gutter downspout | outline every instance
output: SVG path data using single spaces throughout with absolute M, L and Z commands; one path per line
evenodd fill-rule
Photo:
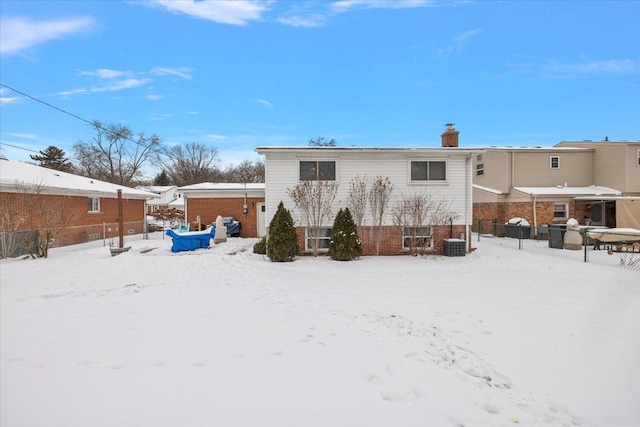
M 536 207 L 536 196 L 537 195 L 533 194 L 533 222 L 535 233 L 538 234 L 537 218 Z
M 473 155 L 469 154 L 466 159 L 466 172 L 465 197 L 465 234 L 467 239 L 468 245 L 468 252 L 472 252 L 471 240 L 472 242 L 471 233 L 471 229 L 469 223 L 470 222 L 469 215 L 469 206 L 471 202 L 470 192 L 470 188 L 472 180 L 470 172 L 471 172 L 471 159 Z

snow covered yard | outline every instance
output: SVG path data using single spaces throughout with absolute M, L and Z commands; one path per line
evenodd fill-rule
M 132 250 L 113 258 L 101 242 L 51 250 L 49 259 L 0 261 L 1 343 L 1 426 L 364 426 L 612 426 L 640 424 L 640 274 L 636 271 L 595 265 L 478 242 L 476 253 L 454 258 L 368 257 L 346 263 L 320 258 L 300 257 L 293 263 L 272 263 L 250 249 L 257 239 L 230 238 L 228 242 L 190 253 L 170 253 L 171 240 L 158 232 L 149 239 L 126 238 Z

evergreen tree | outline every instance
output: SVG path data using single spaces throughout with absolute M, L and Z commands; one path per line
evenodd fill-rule
M 165 170 L 162 170 L 159 174 L 155 176 L 153 183 L 153 185 L 160 186 L 166 186 L 170 185 L 169 177 L 168 176 Z
M 351 215 L 349 208 L 345 208 L 344 210 L 340 209 L 334 221 L 329 248 L 329 255 L 332 259 L 342 261 L 349 261 L 358 258 L 362 253 L 362 246 L 358 234 L 356 225 Z
M 272 262 L 283 262 L 292 261 L 298 252 L 297 236 L 293 220 L 289 211 L 285 209 L 282 201 L 281 201 L 273 218 L 269 226 L 267 245 L 267 255 Z
M 37 161 L 39 166 L 65 172 L 71 172 L 73 168 L 64 151 L 54 146 L 50 146 L 44 150 L 39 151 L 40 155 L 30 155 L 30 159 Z

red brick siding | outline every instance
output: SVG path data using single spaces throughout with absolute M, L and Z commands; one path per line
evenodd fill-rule
M 200 216 L 201 224 L 212 225 L 216 220 L 218 215 L 223 216 L 232 216 L 241 223 L 241 237 L 257 237 L 257 202 L 264 202 L 264 197 L 260 198 L 247 198 L 248 211 L 247 215 L 243 213 L 244 198 L 185 198 L 187 216 L 187 223 L 192 224 L 197 222 L 197 217 Z
M 496 219 L 498 224 L 504 224 L 510 219 L 516 217 L 526 218 L 532 226 L 534 225 L 533 206 L 533 202 L 498 203 L 496 202 L 489 202 L 485 203 L 473 203 L 473 217 L 474 223 L 481 219 L 486 223 Z M 583 225 L 585 217 L 588 217 L 588 211 L 586 205 L 573 202 L 568 202 L 568 218 L 566 219 L 560 219 L 554 220 L 554 202 L 544 202 L 536 201 L 536 220 L 538 226 L 546 224 L 560 223 L 564 223 L 569 218 L 575 218 Z
M 87 212 L 87 197 L 81 196 L 38 195 L 44 202 L 44 210 L 65 209 L 68 220 L 64 230 L 60 231 L 56 237 L 58 246 L 87 242 L 90 234 L 103 234 L 103 223 L 110 224 L 112 238 L 118 236 L 118 199 L 100 198 L 100 212 L 91 213 Z M 0 216 L 11 210 L 21 212 L 25 217 L 20 227 L 21 230 L 28 230 L 33 228 L 34 224 L 38 223 L 38 219 L 27 213 L 23 194 L 3 192 L 0 195 Z M 134 229 L 136 234 L 143 232 L 144 210 L 144 200 L 122 199 L 123 211 L 124 230 L 125 236 L 128 229 Z
M 380 255 L 409 255 L 408 251 L 403 249 L 402 232 L 399 227 L 391 226 L 385 226 L 382 230 L 382 238 L 380 246 Z M 434 242 L 434 252 L 437 254 L 443 254 L 443 247 L 442 240 L 450 237 L 459 238 L 461 234 L 465 233 L 465 225 L 456 225 L 451 228 L 447 226 L 438 227 L 435 231 Z M 363 247 L 363 255 L 375 255 L 376 251 L 374 227 L 368 226 L 363 226 L 360 237 Z M 296 229 L 298 240 L 299 254 L 310 253 L 305 251 L 305 227 L 297 227 Z

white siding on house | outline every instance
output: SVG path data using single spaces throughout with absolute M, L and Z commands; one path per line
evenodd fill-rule
M 453 224 L 465 224 L 465 214 L 469 223 L 471 219 L 471 173 L 466 170 L 471 167 L 471 162 L 467 163 L 468 151 L 462 152 L 455 150 L 440 149 L 424 150 L 315 150 L 306 149 L 274 151 L 257 149 L 261 154 L 265 154 L 266 210 L 266 223 L 270 222 L 281 200 L 284 206 L 291 211 L 295 221 L 300 224 L 300 217 L 286 190 L 298 184 L 298 163 L 299 159 L 310 160 L 336 159 L 337 163 L 336 168 L 338 191 L 334 204 L 333 215 L 341 208 L 346 207 L 351 180 L 358 176 L 367 177 L 370 188 L 376 176 L 387 177 L 395 187 L 385 220 L 385 225 L 392 225 L 391 209 L 402 195 L 406 195 L 427 193 L 438 199 L 443 197 L 451 203 L 451 209 L 458 214 L 458 220 Z M 409 162 L 411 160 L 447 160 L 447 182 L 419 184 L 409 182 Z M 371 225 L 371 215 L 367 212 L 364 225 Z M 333 217 L 327 225 L 332 225 Z

